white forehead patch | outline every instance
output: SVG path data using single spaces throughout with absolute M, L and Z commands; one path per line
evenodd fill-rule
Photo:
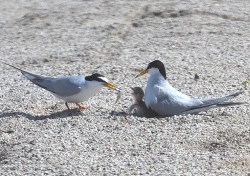
M 109 82 L 107 78 L 105 77 L 99 77 L 99 79 L 103 80 L 105 82 Z

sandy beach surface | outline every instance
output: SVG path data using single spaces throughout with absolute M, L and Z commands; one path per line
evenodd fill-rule
M 133 103 L 130 87 L 137 86 L 145 88 L 148 75 L 135 79 L 138 72 L 146 67 L 148 63 L 156 59 L 162 60 L 166 67 L 167 78 L 172 85 L 182 92 L 192 97 L 217 97 L 243 90 L 244 94 L 240 95 L 234 101 L 250 103 L 250 85 L 246 83 L 250 78 L 250 0 L 164 0 L 134 0 L 130 1 L 124 0 L 111 1 L 99 0 L 58 0 L 48 1 L 32 0 L 28 1 L 20 0 L 4 1 L 0 0 L 0 60 L 36 74 L 52 76 L 85 74 L 89 75 L 93 72 L 99 72 L 121 88 L 123 93 L 121 100 L 115 105 L 116 92 L 104 88 L 94 97 L 83 103 L 89 108 L 82 111 L 76 110 L 68 112 L 63 102 L 48 92 L 32 84 L 19 72 L 0 62 L 0 175 L 124 175 L 250 175 L 250 104 L 240 106 L 216 109 L 198 115 L 178 116 L 166 118 L 143 118 L 126 115 L 127 108 Z M 74 104 L 69 105 L 76 108 Z

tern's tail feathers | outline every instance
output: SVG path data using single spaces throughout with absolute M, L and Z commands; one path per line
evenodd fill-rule
M 245 102 L 224 102 L 217 104 L 217 107 L 221 107 L 234 106 L 245 104 L 247 103 Z
M 41 87 L 45 89 L 46 89 L 48 88 L 44 85 L 44 81 L 46 77 L 30 73 L 19 68 L 6 63 L 3 63 L 15 69 L 20 71 L 25 77 L 33 83 L 40 87 Z
M 241 105 L 246 103 L 242 102 L 225 102 L 229 100 L 230 100 L 243 93 L 243 91 L 241 91 L 230 95 L 218 98 L 210 99 L 201 100 L 203 103 L 199 105 L 194 106 L 187 110 L 181 113 L 184 114 L 196 114 L 202 111 L 206 111 L 213 108 L 225 107 L 232 106 Z
M 200 106 L 206 106 L 219 104 L 232 99 L 243 93 L 243 91 L 238 91 L 240 92 L 237 92 L 233 94 L 218 98 L 208 99 L 202 100 L 203 104 Z
M 209 109 L 224 107 L 235 106 L 239 105 L 246 104 L 245 102 L 224 102 L 219 104 L 202 107 L 199 107 L 185 111 L 181 113 L 182 115 L 191 114 L 198 114 L 199 112 L 206 111 L 211 110 Z

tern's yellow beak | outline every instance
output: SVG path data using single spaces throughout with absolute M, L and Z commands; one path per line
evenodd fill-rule
M 136 76 L 136 78 L 140 76 L 142 76 L 147 73 L 148 73 L 148 69 L 146 69 L 142 71 Z
M 115 85 L 109 82 L 105 82 L 107 83 L 104 83 L 104 86 L 114 90 L 118 90 L 118 86 Z

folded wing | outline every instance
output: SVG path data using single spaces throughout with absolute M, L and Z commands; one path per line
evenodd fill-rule
M 8 64 L 6 64 L 18 70 L 29 80 L 33 83 L 40 87 L 41 87 L 59 96 L 65 97 L 66 96 L 70 96 L 76 94 L 80 92 L 84 84 L 85 80 L 84 76 L 64 76 L 56 78 L 42 76 L 31 73 L 18 68 Z
M 193 114 L 198 113 L 202 111 L 206 111 L 210 109 L 220 107 L 224 107 L 238 105 L 245 104 L 242 102 L 225 102 L 232 99 L 243 93 L 243 91 L 241 91 L 230 95 L 218 98 L 206 99 L 198 99 L 203 103 L 199 105 L 194 105 L 185 111 L 180 114 Z

